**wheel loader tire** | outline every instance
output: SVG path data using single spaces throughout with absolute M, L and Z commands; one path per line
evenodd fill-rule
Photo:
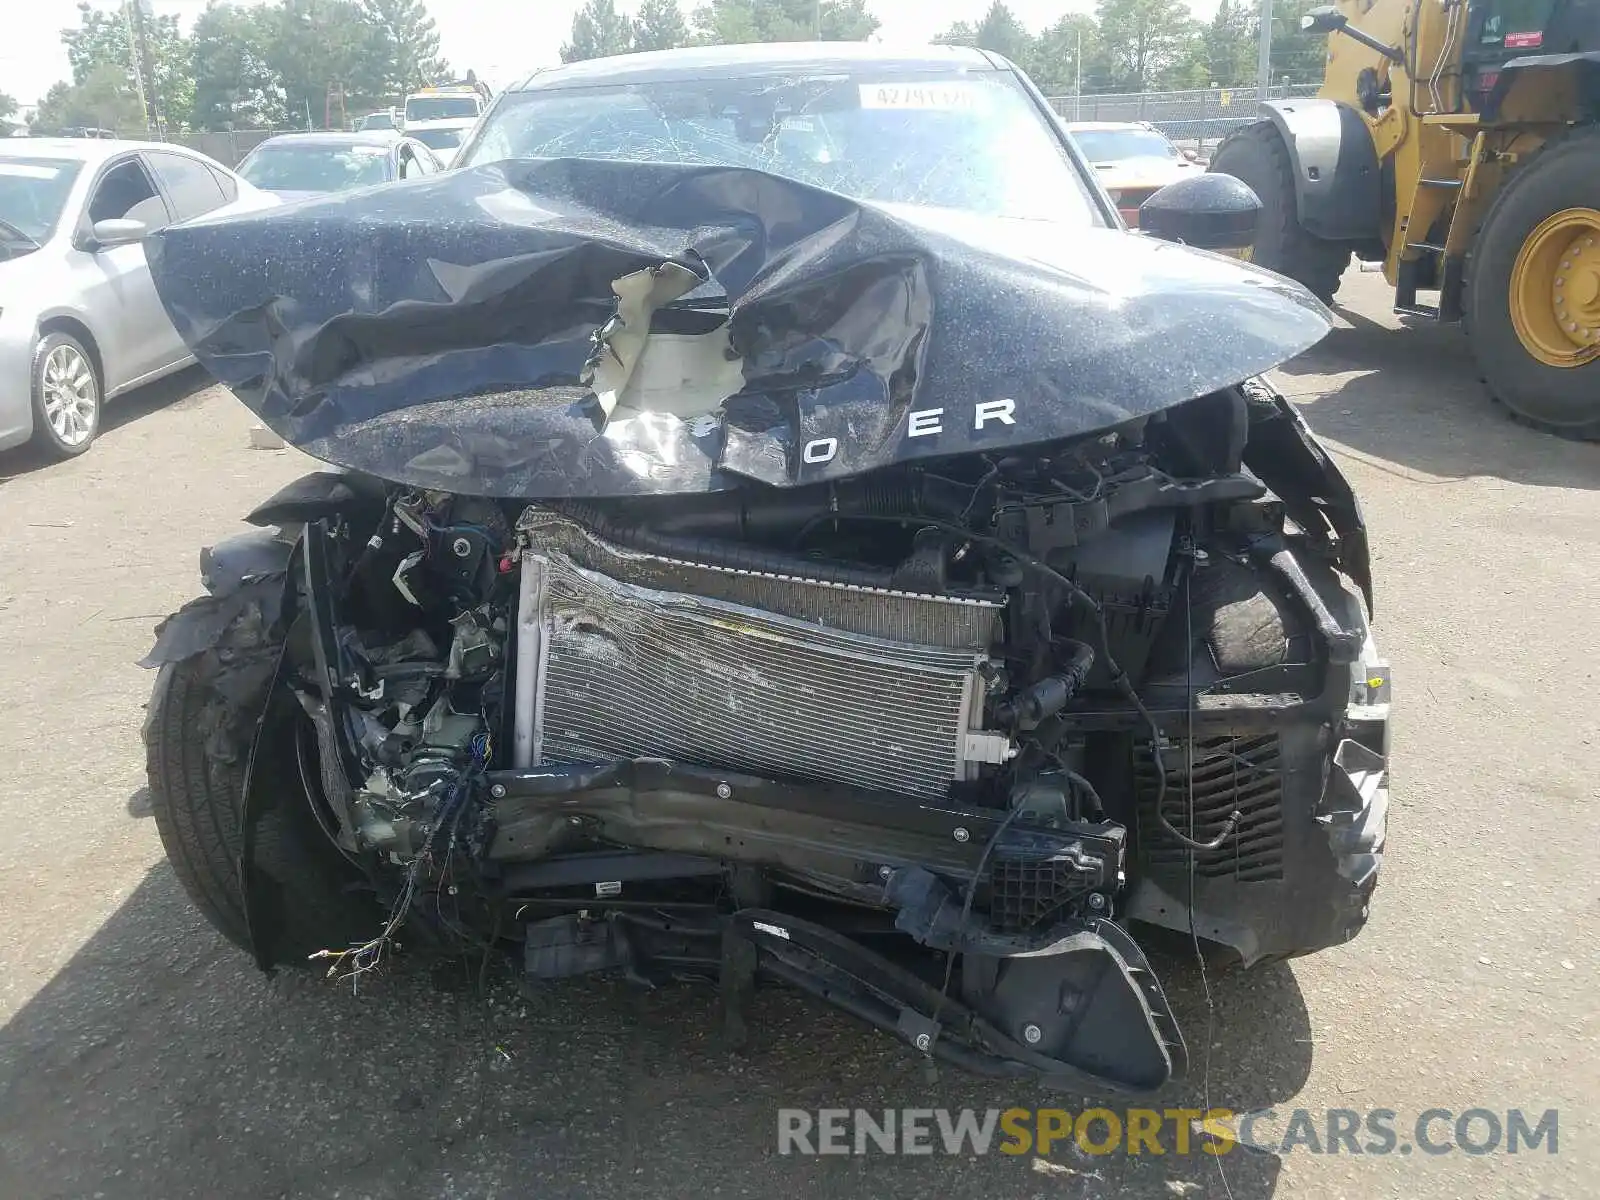
M 1464 320 L 1481 375 L 1492 397 L 1518 421 L 1554 435 L 1575 440 L 1600 440 L 1600 340 L 1587 360 L 1576 346 L 1569 366 L 1543 362 L 1526 346 L 1513 317 L 1513 280 L 1522 250 L 1559 214 L 1573 210 L 1600 211 L 1600 127 L 1584 127 L 1548 142 L 1510 177 L 1485 216 L 1466 259 Z M 1583 262 L 1588 269 L 1574 283 L 1582 290 L 1600 285 L 1600 233 L 1598 229 Z
M 255 952 L 245 914 L 239 864 L 241 849 L 241 798 L 253 722 L 247 723 L 240 752 L 221 760 L 216 754 L 215 655 L 207 653 L 161 667 L 151 700 L 146 735 L 148 779 L 154 818 L 168 859 L 182 887 L 207 921 L 239 948 Z M 315 824 L 299 774 L 293 722 L 305 719 L 290 696 L 270 704 L 256 773 L 266 801 L 254 828 L 253 919 L 267 963 L 306 967 L 309 955 L 323 948 L 341 949 L 375 934 L 382 920 L 373 900 L 356 889 L 361 878 Z
M 1331 302 L 1352 254 L 1348 246 L 1319 239 L 1303 230 L 1298 219 L 1293 163 L 1280 133 L 1270 121 L 1261 121 L 1227 136 L 1211 159 L 1208 171 L 1228 174 L 1249 185 L 1263 204 L 1251 261 L 1299 282 L 1325 303 Z

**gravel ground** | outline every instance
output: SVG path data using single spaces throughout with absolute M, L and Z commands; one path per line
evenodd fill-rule
M 1423 1109 L 1560 1110 L 1558 1154 L 1234 1154 L 1211 1157 L 1005 1157 L 779 1157 L 775 1138 L 779 1107 L 1046 1106 L 1063 1098 L 925 1068 L 889 1040 L 791 994 L 768 990 L 757 997 L 754 1045 L 736 1057 L 717 1043 L 714 997 L 689 987 L 648 993 L 586 981 L 526 995 L 510 979 L 412 971 L 351 991 L 310 977 L 262 977 L 195 916 L 165 864 L 149 813 L 139 729 L 151 676 L 135 667 L 155 621 L 197 590 L 196 550 L 232 530 L 248 505 L 303 469 L 298 454 L 246 449 L 247 412 L 194 372 L 115 406 L 95 451 L 65 466 L 0 455 L 0 687 L 14 718 L 0 767 L 0 1197 L 220 1197 L 899 1196 L 1576 1197 L 1600 1193 L 1599 901 L 1596 721 L 1600 705 L 1600 447 L 1564 444 L 1508 424 L 1479 397 L 1459 334 L 1425 327 L 1395 334 L 1378 277 L 1352 274 L 1340 329 L 1279 375 L 1362 491 L 1373 530 L 1380 638 L 1394 665 L 1398 705 L 1390 850 L 1369 928 L 1347 948 L 1210 982 L 1210 1022 L 1199 975 L 1183 961 L 1160 960 L 1197 1063 L 1192 1078 L 1162 1102 L 1277 1111 L 1276 1137 L 1294 1108 L 1396 1109 L 1402 1138 Z

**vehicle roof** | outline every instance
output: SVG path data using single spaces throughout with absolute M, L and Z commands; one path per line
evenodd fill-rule
M 687 77 L 735 76 L 764 68 L 787 68 L 801 70 L 850 70 L 868 66 L 895 73 L 917 72 L 990 71 L 1004 69 L 1000 63 L 981 50 L 969 46 L 939 45 L 897 49 L 861 42 L 781 42 L 698 47 L 646 52 L 587 60 L 540 70 L 509 90 L 519 92 L 621 83 L 662 81 Z
M 91 165 L 96 165 L 114 156 L 134 150 L 157 150 L 176 151 L 200 158 L 208 157 L 190 148 L 177 144 L 117 139 L 27 137 L 12 139 L 0 139 L 0 157 L 38 157 L 71 159 Z
M 266 146 L 295 145 L 368 146 L 392 146 L 405 139 L 401 132 L 390 130 L 345 131 L 322 131 L 289 133 L 272 136 L 257 144 L 256 149 Z

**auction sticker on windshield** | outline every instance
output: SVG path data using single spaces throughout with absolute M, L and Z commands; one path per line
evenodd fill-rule
M 929 82 L 925 83 L 872 83 L 859 85 L 861 109 L 974 110 L 987 107 L 989 100 L 986 87 L 968 82 Z
M 57 178 L 61 173 L 62 168 L 24 163 L 8 162 L 0 162 L 0 176 L 5 176 L 49 180 Z

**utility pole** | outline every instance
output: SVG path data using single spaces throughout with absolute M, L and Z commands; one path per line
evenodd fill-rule
M 1270 89 L 1271 53 L 1273 0 L 1260 0 L 1258 62 L 1258 107 L 1267 100 Z
M 145 0 L 134 0 L 133 9 L 134 30 L 137 58 L 144 77 L 150 81 L 147 125 L 160 138 L 165 136 L 164 120 L 145 25 Z
M 1076 30 L 1076 44 L 1074 58 L 1075 77 L 1074 96 L 1074 121 L 1081 120 L 1081 67 L 1082 45 L 1082 31 L 1081 26 Z
M 822 40 L 821 9 L 821 0 L 814 0 L 813 9 L 814 39 L 819 41 Z
M 136 32 L 134 13 L 137 0 L 124 0 L 123 11 L 128 37 L 130 66 L 140 106 L 142 116 L 148 130 L 150 123 L 150 113 L 141 66 L 139 50 L 139 42 Z

